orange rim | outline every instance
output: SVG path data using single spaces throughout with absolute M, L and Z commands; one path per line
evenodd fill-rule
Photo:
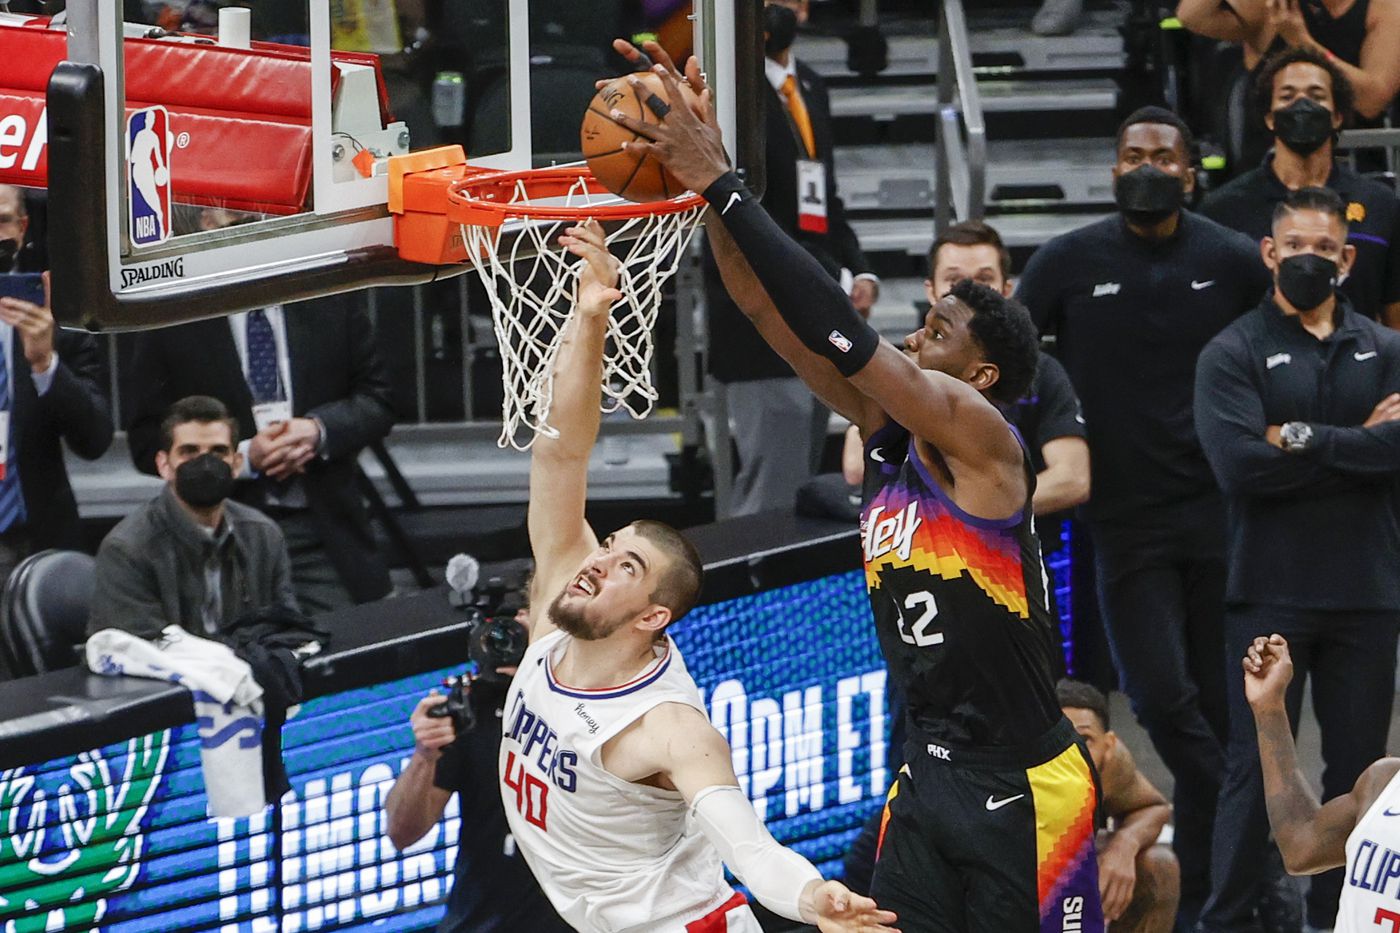
M 576 207 L 544 205 L 511 200 L 518 196 L 518 184 L 523 182 L 527 197 L 543 198 L 564 197 L 582 183 L 586 191 L 593 194 L 612 194 L 594 178 L 586 166 L 544 168 L 507 172 L 482 172 L 453 183 L 448 189 L 448 220 L 461 224 L 496 228 L 511 219 L 552 220 L 624 220 L 681 213 L 703 204 L 702 196 L 690 193 L 671 199 L 643 203 L 626 201 L 617 204 Z

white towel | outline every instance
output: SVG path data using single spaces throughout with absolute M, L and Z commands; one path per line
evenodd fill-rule
M 107 676 L 133 676 L 169 681 L 189 688 L 193 696 L 197 726 L 201 740 L 201 760 L 211 816 L 219 817 L 242 817 L 261 812 L 267 804 L 263 781 L 261 741 L 263 726 L 262 689 L 254 678 L 250 667 L 226 645 L 193 635 L 176 626 L 167 626 L 158 640 L 150 641 L 117 629 L 105 629 L 93 634 L 86 643 L 86 658 L 90 671 Z

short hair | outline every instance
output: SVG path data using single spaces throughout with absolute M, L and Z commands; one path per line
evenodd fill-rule
M 980 220 L 968 220 L 952 225 L 936 238 L 928 252 L 928 272 L 930 280 L 935 276 L 939 251 L 944 245 L 971 246 L 987 245 L 995 248 L 999 256 L 1000 268 L 1003 278 L 1009 278 L 1011 273 L 1011 256 L 998 231 L 990 225 Z
M 209 396 L 195 395 L 180 399 L 171 405 L 160 425 L 160 449 L 168 453 L 172 450 L 174 430 L 180 425 L 193 422 L 204 423 L 222 422 L 228 425 L 231 438 L 235 443 L 238 439 L 239 430 L 237 421 L 231 416 L 226 406 L 219 400 Z
M 655 602 L 670 609 L 674 623 L 692 609 L 699 597 L 703 578 L 703 563 L 694 545 L 673 527 L 661 522 L 643 519 L 632 522 L 630 528 L 660 549 L 668 564 L 659 575 L 650 598 Z
M 1127 131 L 1130 127 L 1140 124 L 1158 124 L 1170 126 L 1176 129 L 1180 136 L 1188 165 L 1196 162 L 1195 140 L 1190 127 L 1181 117 L 1172 111 L 1159 106 L 1150 105 L 1139 108 L 1128 115 L 1118 127 L 1115 137 L 1115 153 L 1121 148 Z
M 13 193 L 16 203 L 17 217 L 24 218 L 28 216 L 28 208 L 26 196 L 24 190 L 17 186 L 6 184 L 0 184 L 0 190 L 7 190 Z
M 1278 74 L 1289 65 L 1301 63 L 1317 66 L 1329 75 L 1334 112 L 1342 116 L 1342 126 L 1348 125 L 1354 116 L 1355 94 L 1351 83 L 1335 64 L 1325 56 L 1309 49 L 1298 47 L 1288 47 L 1265 58 L 1256 73 L 1252 88 L 1253 102 L 1257 112 L 1262 117 L 1272 112 L 1274 87 Z
M 1018 302 L 970 279 L 964 279 L 955 284 L 949 294 L 968 306 L 974 312 L 968 324 L 969 331 L 985 353 L 987 361 L 999 367 L 999 379 L 988 393 L 998 401 L 1009 404 L 1020 400 L 1029 389 L 1038 363 L 1039 335 L 1027 309 Z
M 1292 191 L 1274 209 L 1271 220 L 1270 231 L 1285 216 L 1295 212 L 1307 210 L 1320 212 L 1330 215 L 1339 221 L 1345 233 L 1349 225 L 1344 204 L 1340 196 L 1330 189 L 1318 186 L 1309 186 Z
M 1100 721 L 1102 727 L 1106 732 L 1110 727 L 1110 721 L 1108 700 L 1104 693 L 1088 683 L 1067 678 L 1059 680 L 1056 686 L 1057 703 L 1063 708 L 1087 709 L 1094 713 Z

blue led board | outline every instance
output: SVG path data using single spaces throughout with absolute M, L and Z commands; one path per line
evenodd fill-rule
M 285 758 L 293 789 L 276 809 L 246 820 L 208 820 L 197 733 L 192 725 L 120 741 L 71 757 L 0 772 L 0 929 L 12 933 L 101 928 L 118 933 L 172 933 L 177 930 L 294 933 L 308 930 L 372 928 L 380 933 L 431 928 L 441 916 L 462 824 L 454 795 L 441 822 L 410 850 L 397 853 L 384 834 L 383 800 L 412 750 L 407 720 L 414 705 L 449 669 L 308 701 L 284 729 Z M 730 739 L 740 780 L 778 838 L 802 851 L 829 875 L 839 873 L 841 853 L 882 798 L 890 773 L 886 757 L 885 675 L 873 634 L 861 573 L 852 572 L 698 608 L 673 631 L 719 728 Z

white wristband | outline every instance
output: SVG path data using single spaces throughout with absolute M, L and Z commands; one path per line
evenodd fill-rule
M 691 803 L 691 813 L 698 826 L 719 852 L 723 860 L 740 880 L 766 908 L 790 920 L 809 923 L 800 913 L 799 904 L 802 893 L 812 881 L 822 881 L 821 875 L 809 861 L 778 843 L 759 819 L 748 799 L 737 785 L 704 787 Z

